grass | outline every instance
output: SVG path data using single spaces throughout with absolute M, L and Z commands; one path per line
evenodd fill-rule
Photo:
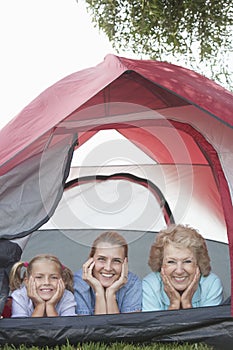
M 94 343 L 90 342 L 90 343 L 77 344 L 76 346 L 68 344 L 66 345 L 51 347 L 46 346 L 42 347 L 20 345 L 18 348 L 12 345 L 5 345 L 2 347 L 0 347 L 1 350 L 60 350 L 174 350 L 172 349 L 181 350 L 207 350 L 214 349 L 204 344 L 199 343 L 191 344 L 186 343 L 182 344 L 174 344 L 176 343 L 168 344 L 156 343 L 148 345 L 139 344 L 135 344 L 115 343 L 110 344 L 98 343 Z

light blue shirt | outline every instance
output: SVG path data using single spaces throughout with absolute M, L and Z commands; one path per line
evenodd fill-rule
M 163 282 L 159 272 L 151 272 L 143 279 L 142 284 L 143 290 L 142 307 L 142 311 L 150 311 L 167 310 L 170 304 L 169 298 L 164 290 Z M 192 307 L 214 306 L 222 303 L 223 297 L 223 289 L 221 281 L 218 276 L 211 272 L 209 275 L 205 277 L 201 276 L 200 278 L 198 287 L 192 298 Z
M 141 311 L 142 295 L 142 283 L 138 276 L 129 271 L 128 275 L 128 279 L 127 283 L 116 292 L 116 298 L 118 306 L 120 313 L 127 313 L 132 312 Z M 95 295 L 94 291 L 82 278 L 82 268 L 74 274 L 74 293 L 77 305 L 76 308 L 76 313 L 79 315 L 94 315 L 95 305 Z
M 31 317 L 34 310 L 34 307 L 32 301 L 27 295 L 27 291 L 25 286 L 21 286 L 23 287 L 12 292 L 11 296 L 12 298 L 12 313 L 11 317 Z M 72 316 L 76 315 L 75 310 L 76 303 L 74 298 L 74 294 L 70 291 L 69 290 L 65 290 L 63 295 L 62 297 L 55 307 L 57 312 L 59 316 Z

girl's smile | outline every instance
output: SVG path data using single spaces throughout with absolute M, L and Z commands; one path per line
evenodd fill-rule
M 36 290 L 39 296 L 44 300 L 50 300 L 55 293 L 56 293 L 58 286 L 58 282 L 61 277 L 59 270 L 59 268 L 56 263 L 51 261 L 48 264 L 48 261 L 38 261 L 33 264 L 32 272 L 31 277 L 34 279 L 35 285 Z

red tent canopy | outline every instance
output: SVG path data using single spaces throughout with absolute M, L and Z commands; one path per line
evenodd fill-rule
M 44 135 L 44 143 L 53 128 L 70 116 L 76 115 L 79 110 L 90 106 L 115 102 L 115 109 L 107 110 L 99 110 L 100 116 L 119 114 L 119 107 L 116 102 L 134 104 L 157 110 L 188 105 L 193 105 L 206 112 L 223 123 L 233 126 L 232 110 L 233 98 L 232 94 L 212 81 L 188 69 L 162 62 L 147 60 L 135 60 L 111 55 L 107 55 L 104 61 L 95 67 L 86 69 L 72 74 L 59 81 L 44 91 L 27 106 L 7 125 L 1 130 L 0 147 L 1 174 L 19 162 L 37 152 L 44 146 L 42 138 Z
M 79 148 L 100 130 L 115 129 L 144 152 L 156 163 L 169 167 L 185 164 L 186 168 L 192 166 L 198 180 L 195 185 L 196 193 L 192 194 L 192 189 L 187 189 L 187 194 L 194 197 L 200 204 L 206 204 L 213 215 L 227 233 L 230 248 L 231 270 L 233 275 L 233 210 L 232 206 L 233 186 L 232 166 L 233 162 L 233 94 L 212 81 L 190 70 L 167 63 L 149 60 L 134 60 L 108 54 L 102 63 L 94 67 L 74 73 L 59 81 L 44 91 L 27 106 L 8 124 L 0 131 L 0 180 L 2 185 L 0 195 L 1 210 L 0 231 L 3 238 L 25 236 L 46 222 L 54 211 L 62 195 L 63 187 L 67 177 L 74 148 Z M 208 194 L 203 197 L 203 191 L 208 190 Z M 42 210 L 42 206 L 46 206 L 46 210 Z M 29 198 L 32 204 L 28 206 Z M 208 222 L 205 228 L 208 232 Z

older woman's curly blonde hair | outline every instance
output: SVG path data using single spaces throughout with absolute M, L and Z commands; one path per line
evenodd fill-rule
M 164 247 L 168 244 L 172 244 L 178 248 L 186 248 L 190 249 L 196 258 L 200 271 L 203 276 L 208 276 L 211 270 L 210 262 L 210 258 L 208 252 L 205 240 L 195 229 L 190 227 L 187 225 L 172 225 L 165 229 L 160 231 L 151 247 L 150 252 L 148 264 L 153 271 L 160 271 L 162 266 L 163 259 Z

